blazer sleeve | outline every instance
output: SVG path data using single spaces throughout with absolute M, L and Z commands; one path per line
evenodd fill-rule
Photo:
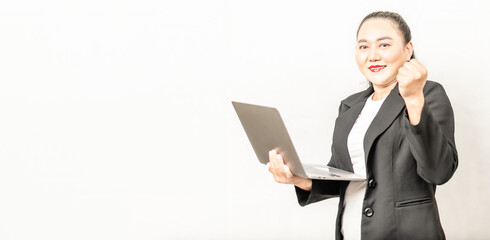
M 344 181 L 322 180 L 312 179 L 312 187 L 311 191 L 306 191 L 302 189 L 295 186 L 296 193 L 299 205 L 304 206 L 313 203 L 321 201 L 329 198 L 338 197 L 340 193 L 340 187 L 343 182 Z M 332 159 L 328 165 L 330 166 L 330 163 L 333 162 Z
M 312 179 L 312 187 L 311 191 L 306 191 L 302 189 L 295 186 L 296 193 L 299 205 L 304 206 L 313 203 L 321 201 L 329 198 L 338 197 L 340 193 L 341 184 L 345 181 L 321 180 Z M 338 168 L 339 167 L 334 165 L 336 161 L 333 159 L 335 155 L 333 145 L 332 146 L 332 156 L 327 166 Z M 341 103 L 339 109 L 339 114 L 349 109 L 345 105 Z
M 449 100 L 443 87 L 439 84 L 434 82 L 428 81 L 424 89 L 425 102 L 422 109 L 420 122 L 416 125 L 410 124 L 407 113 L 404 120 L 411 153 L 417 163 L 417 172 L 419 176 L 429 183 L 436 184 L 443 184 L 451 178 L 455 171 L 458 165 L 458 159 L 454 136 L 454 114 Z

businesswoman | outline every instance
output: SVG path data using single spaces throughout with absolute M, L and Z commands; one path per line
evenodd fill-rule
M 355 58 L 360 70 L 370 83 L 370 87 L 366 90 L 352 95 L 341 101 L 333 135 L 332 156 L 328 165 L 365 176 L 367 180 L 363 182 L 353 182 L 305 179 L 294 175 L 284 163 L 280 152 L 270 151 L 269 169 L 276 182 L 295 185 L 299 204 L 303 206 L 329 198 L 340 197 L 337 218 L 336 239 L 445 239 L 439 216 L 435 197 L 436 185 L 444 184 L 451 178 L 457 167 L 458 161 L 454 138 L 454 121 L 452 107 L 442 86 L 435 82 L 427 80 L 427 69 L 415 59 L 410 29 L 400 15 L 390 12 L 374 12 L 365 17 L 358 28 Z

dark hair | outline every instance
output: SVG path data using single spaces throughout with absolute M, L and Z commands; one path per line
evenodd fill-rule
M 378 12 L 373 12 L 366 16 L 361 22 L 358 28 L 356 36 L 357 36 L 361 27 L 365 21 L 370 19 L 373 18 L 379 18 L 388 19 L 395 23 L 399 31 L 402 33 L 405 43 L 406 44 L 410 42 L 412 38 L 410 29 L 406 22 L 405 21 L 398 13 L 386 11 L 376 11 Z M 415 55 L 413 51 L 412 54 L 411 59 L 415 59 Z

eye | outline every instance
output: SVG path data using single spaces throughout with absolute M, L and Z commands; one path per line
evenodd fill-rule
M 364 50 L 368 48 L 368 46 L 366 45 L 362 45 L 358 46 L 359 51 L 360 50 Z
M 390 45 L 386 43 L 381 43 L 379 46 L 383 48 L 385 47 L 389 47 Z

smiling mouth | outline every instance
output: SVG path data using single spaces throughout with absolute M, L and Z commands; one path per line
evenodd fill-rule
M 385 65 L 373 65 L 367 68 L 372 72 L 378 72 L 382 70 L 387 66 Z

